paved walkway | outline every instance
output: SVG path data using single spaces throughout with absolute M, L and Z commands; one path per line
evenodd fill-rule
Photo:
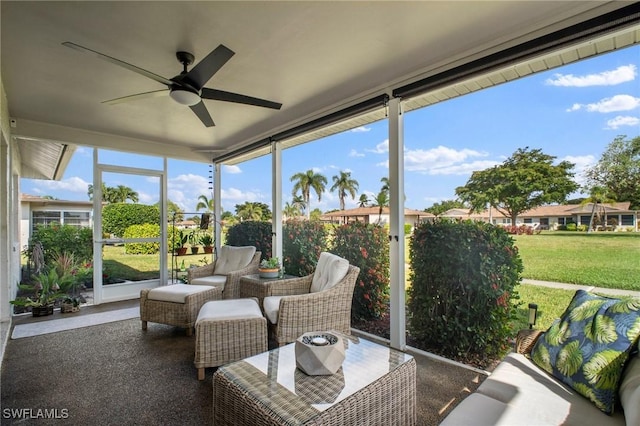
M 522 279 L 523 284 L 544 286 L 548 287 L 557 288 L 575 291 L 581 289 L 586 291 L 615 296 L 622 296 L 627 295 L 629 296 L 640 297 L 640 291 L 636 291 L 616 289 L 604 288 L 586 285 L 570 284 L 527 279 Z

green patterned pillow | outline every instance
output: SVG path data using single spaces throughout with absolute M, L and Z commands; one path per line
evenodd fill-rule
M 634 344 L 640 334 L 640 298 L 625 298 L 617 299 L 598 296 L 579 289 L 560 319 L 555 322 L 537 341 L 531 353 L 533 362 L 593 402 L 599 409 L 608 414 L 613 412 L 624 365 Z

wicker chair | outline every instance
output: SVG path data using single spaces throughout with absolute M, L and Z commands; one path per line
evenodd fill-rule
M 271 296 L 265 298 L 263 303 L 264 309 L 275 339 L 280 346 L 294 341 L 305 332 L 334 330 L 347 334 L 351 334 L 351 311 L 354 288 L 360 268 L 347 264 L 346 274 L 336 283 L 318 291 L 313 285 L 314 275 L 318 275 L 318 269 L 312 274 L 304 277 L 281 280 L 271 286 Z M 318 263 L 319 268 L 325 254 L 340 259 L 336 256 L 328 253 L 323 253 Z
M 210 264 L 195 268 L 191 268 L 187 270 L 187 279 L 190 284 L 199 285 L 208 285 L 222 288 L 222 299 L 235 299 L 240 298 L 240 278 L 246 275 L 257 274 L 261 255 L 261 251 L 255 251 L 250 261 L 238 269 L 229 270 L 229 265 L 237 262 L 228 260 L 238 253 L 242 256 L 247 256 L 247 250 L 251 248 L 255 250 L 255 247 L 248 246 L 244 247 L 223 246 L 219 255 L 215 261 Z

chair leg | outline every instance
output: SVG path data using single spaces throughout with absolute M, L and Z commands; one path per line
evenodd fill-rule
M 142 330 L 146 330 L 145 331 L 147 330 L 147 321 L 144 321 L 143 319 L 142 324 Z
M 191 336 L 193 335 L 193 327 L 187 327 L 186 332 L 186 336 L 190 337 Z
M 198 368 L 197 376 L 200 381 L 204 380 L 205 378 L 205 368 Z

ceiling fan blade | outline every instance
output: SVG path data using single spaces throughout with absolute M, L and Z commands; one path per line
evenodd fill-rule
M 262 99 L 239 94 L 215 89 L 203 88 L 201 95 L 202 99 L 207 99 L 238 103 L 280 110 L 282 104 Z
M 206 107 L 202 101 L 197 104 L 189 107 L 198 117 L 206 127 L 211 127 L 216 126 L 212 119 Z
M 235 53 L 222 44 L 221 44 L 211 52 L 188 72 L 185 77 L 195 84 L 197 89 L 201 89 L 218 70 L 232 57 Z
M 174 83 L 168 79 L 133 65 L 85 47 L 84 47 L 68 41 L 61 44 L 65 46 L 79 51 L 85 53 L 91 54 L 100 59 L 107 61 L 144 76 L 163 84 L 169 86 Z
M 170 93 L 169 89 L 164 89 L 160 90 L 136 94 L 104 101 L 101 103 L 105 104 L 112 105 L 126 102 L 158 97 L 166 96 Z

